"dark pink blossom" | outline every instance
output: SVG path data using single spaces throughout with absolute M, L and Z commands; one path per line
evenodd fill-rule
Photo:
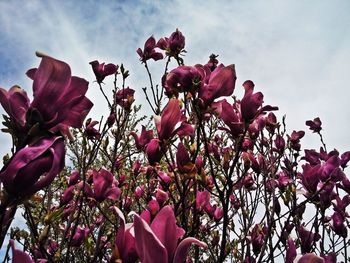
M 122 262 L 129 263 L 135 263 L 138 257 L 136 251 L 135 242 L 135 238 L 133 232 L 133 224 L 126 224 L 125 218 L 123 214 L 120 209 L 115 206 L 114 205 L 113 210 L 117 215 L 120 219 L 120 224 L 115 240 L 115 244 L 116 248 L 118 257 L 113 259 L 117 262 L 117 258 L 122 260 Z M 109 262 L 113 262 L 112 260 Z
M 61 137 L 52 137 L 48 138 L 42 138 L 33 144 L 19 150 L 12 158 L 7 166 L 0 174 L 0 180 L 3 184 L 6 190 L 10 193 L 17 196 L 22 196 L 31 195 L 49 185 L 57 175 L 64 167 L 65 153 L 64 139 Z
M 174 94 L 177 97 L 179 93 L 184 92 L 191 92 L 193 95 L 199 88 L 201 84 L 202 86 L 205 73 L 203 67 L 199 65 L 194 66 L 180 66 L 172 70 L 166 75 L 165 85 L 166 95 L 171 98 Z
M 322 126 L 322 123 L 319 117 L 315 118 L 314 120 L 310 120 L 306 121 L 306 125 L 309 126 L 309 129 L 316 133 L 320 132 L 322 129 L 321 124 Z
M 90 117 L 86 122 L 86 127 L 84 133 L 88 138 L 93 139 L 100 139 L 101 135 L 100 132 L 94 127 L 100 122 L 96 121 L 92 121 Z
M 334 232 L 338 235 L 344 238 L 348 237 L 347 236 L 347 228 L 345 219 L 342 214 L 341 214 L 338 212 L 334 212 L 332 216 L 332 222 L 331 226 Z
M 74 235 L 73 236 L 70 244 L 74 247 L 78 247 L 82 245 L 84 241 L 89 234 L 90 233 L 90 229 L 87 227 L 82 228 L 81 226 L 78 226 L 75 231 Z
M 297 260 L 297 263 L 324 263 L 324 259 L 318 256 L 313 253 L 307 253 L 303 255 Z
M 300 242 L 301 248 L 301 252 L 304 253 L 302 254 L 311 252 L 312 247 L 314 243 L 320 239 L 320 235 L 318 233 L 314 233 L 310 231 L 309 231 L 302 225 L 297 228 L 297 231 L 299 235 Z
M 340 164 L 343 169 L 345 169 L 347 166 L 348 161 L 349 163 L 350 157 L 350 151 L 346 151 L 348 152 L 344 152 L 341 156 Z
M 101 64 L 96 60 L 89 63 L 92 67 L 94 73 L 96 77 L 96 80 L 98 83 L 102 83 L 105 77 L 109 76 L 110 75 L 116 74 L 118 70 L 118 66 L 111 63 L 105 65 L 105 63 L 101 63 Z
M 252 81 L 248 80 L 243 83 L 244 90 L 245 88 L 245 93 L 243 98 L 241 101 L 241 110 L 242 118 L 247 122 L 251 122 L 254 118 L 262 113 L 262 112 L 267 111 L 278 110 L 278 107 L 273 107 L 269 105 L 262 107 L 263 101 L 263 95 L 261 92 L 253 93 L 254 89 L 254 84 Z
M 204 105 L 208 106 L 216 99 L 223 96 L 230 96 L 234 92 L 236 79 L 235 65 L 230 65 L 225 67 L 223 64 L 220 64 L 214 71 L 207 75 L 207 79 L 204 85 L 200 86 L 198 97 L 202 100 Z
M 162 38 L 158 41 L 156 46 L 161 49 L 166 51 L 166 55 L 171 56 L 178 57 L 178 56 L 184 48 L 185 46 L 185 38 L 181 32 L 177 29 L 176 30 L 176 31 L 171 34 L 169 38 L 166 37 Z
M 244 126 L 242 121 L 241 116 L 237 109 L 236 110 L 235 105 L 232 105 L 227 102 L 226 99 L 223 100 L 215 104 L 216 110 L 216 111 L 219 115 L 219 116 L 228 127 L 229 128 L 223 128 L 227 131 L 235 138 L 236 137 L 243 133 Z
M 94 197 L 96 201 L 101 202 L 108 198 L 108 199 L 115 200 L 120 197 L 121 191 L 117 186 L 117 182 L 112 173 L 102 168 L 100 171 L 93 170 L 93 197 Z
M 163 153 L 158 139 L 153 139 L 146 145 L 145 150 L 145 152 L 150 165 L 153 165 L 159 162 L 163 156 Z
M 128 87 L 127 88 L 119 90 L 115 95 L 115 100 L 116 104 L 120 106 L 126 110 L 130 111 L 132 103 L 134 102 L 134 96 L 135 90 L 132 89 Z
M 16 126 L 17 129 L 23 129 L 25 125 L 26 119 L 26 114 L 28 109 L 30 105 L 30 101 L 26 94 L 25 90 L 24 90 L 17 86 L 13 86 L 9 91 L 3 90 L 5 89 L 0 88 L 0 102 L 2 106 Z
M 135 132 L 131 132 L 130 135 L 134 136 L 136 148 L 139 150 L 143 150 L 146 145 L 154 138 L 152 130 L 146 130 L 146 129 L 143 125 L 142 128 L 140 136 L 138 136 Z
M 165 107 L 161 115 L 155 117 L 155 122 L 158 133 L 159 140 L 167 140 L 171 138 L 177 133 L 181 138 L 188 135 L 193 135 L 195 129 L 190 125 L 184 122 L 185 117 L 181 112 L 179 102 L 177 99 L 174 98 L 169 100 L 168 104 Z M 176 127 L 179 123 L 180 125 L 177 129 Z
M 135 238 L 136 250 L 142 263 L 181 263 L 185 261 L 191 244 L 193 243 L 202 247 L 206 247 L 206 244 L 194 238 L 190 237 L 184 239 L 178 245 L 178 239 L 182 237 L 185 233 L 183 229 L 177 226 L 174 212 L 170 206 L 164 206 L 156 216 L 150 225 L 138 215 L 134 213 L 134 222 Z
M 54 132 L 64 126 L 70 126 L 76 128 L 81 128 L 84 119 L 94 104 L 84 96 L 88 88 L 88 81 L 71 75 L 71 71 L 69 65 L 64 62 L 55 59 L 41 54 L 36 54 L 42 58 L 39 68 L 30 70 L 26 73 L 33 81 L 33 100 L 27 114 L 27 121 L 29 125 L 34 125 L 38 123 L 42 129 L 47 129 Z
M 210 205 L 210 195 L 209 191 L 205 190 L 203 191 L 197 191 L 196 196 L 196 209 L 200 211 L 202 211 L 206 206 Z
M 194 163 L 192 163 L 189 155 L 185 147 L 181 141 L 178 145 L 177 151 L 176 154 L 176 162 L 179 172 L 183 174 L 193 178 L 195 175 L 197 171 L 196 172 L 196 167 Z
M 286 252 L 286 263 L 293 263 L 293 262 L 297 255 L 296 247 L 294 241 L 292 239 L 288 239 L 288 246 Z
M 163 59 L 163 54 L 155 51 L 156 45 L 156 41 L 154 37 L 152 36 L 148 38 L 144 45 L 144 49 L 138 48 L 136 52 L 137 52 L 140 57 L 140 59 L 142 62 L 146 62 L 147 60 L 152 59 L 156 61 L 162 59 Z
M 266 227 L 261 227 L 261 225 L 257 224 L 256 224 L 252 230 L 251 233 L 251 241 L 253 249 L 254 254 L 257 255 L 259 254 L 264 243 L 265 238 L 267 229 Z

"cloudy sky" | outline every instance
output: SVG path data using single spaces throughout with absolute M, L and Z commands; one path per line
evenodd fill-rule
M 30 92 L 31 82 L 25 75 L 26 70 L 39 64 L 39 59 L 34 55 L 37 50 L 68 62 L 71 66 L 73 74 L 86 78 L 91 84 L 88 96 L 93 97 L 96 105 L 93 111 L 95 115 L 105 112 L 104 106 L 95 99 L 100 96 L 90 68 L 89 62 L 96 59 L 107 62 L 122 63 L 131 70 L 129 85 L 137 91 L 136 102 L 145 104 L 144 109 L 149 110 L 144 100 L 141 88 L 147 85 L 146 75 L 135 52 L 152 33 L 156 38 L 167 36 L 177 28 L 185 34 L 187 54 L 184 61 L 188 64 L 205 63 L 211 53 L 219 54 L 219 60 L 225 64 L 236 64 L 238 79 L 237 91 L 246 79 L 254 80 L 257 90 L 263 91 L 266 103 L 280 106 L 280 116 L 287 114 L 288 130 L 306 129 L 305 120 L 319 116 L 324 124 L 324 136 L 329 149 L 336 147 L 341 151 L 350 149 L 349 122 L 350 109 L 348 103 L 350 93 L 348 80 L 350 64 L 350 2 L 337 0 L 329 1 L 316 0 L 302 1 L 193 1 L 184 0 L 164 1 L 31 1 L 0 1 L 0 86 L 6 89 L 17 83 Z M 305 139 L 309 147 L 318 147 L 316 136 L 309 135 Z M 4 146 L 9 138 L 0 138 L 2 146 L 1 153 L 8 151 Z

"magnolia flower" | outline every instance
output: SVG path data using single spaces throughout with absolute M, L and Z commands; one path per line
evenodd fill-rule
M 296 247 L 294 241 L 292 239 L 288 239 L 288 247 L 286 251 L 286 263 L 293 263 L 293 260 L 296 258 L 297 254 Z
M 136 252 L 135 243 L 134 231 L 133 224 L 126 224 L 125 218 L 123 214 L 120 209 L 113 205 L 112 210 L 116 213 L 120 220 L 120 225 L 115 238 L 115 247 L 114 252 L 110 261 L 111 262 L 116 262 L 112 260 L 116 260 L 121 259 L 123 263 L 135 263 L 138 257 Z
M 203 102 L 204 106 L 208 106 L 216 99 L 223 96 L 229 96 L 233 93 L 235 88 L 236 76 L 235 67 L 233 64 L 228 66 L 223 66 L 225 65 L 221 64 L 215 68 L 215 70 L 206 76 L 205 84 L 200 87 L 199 91 L 198 96 Z
M 319 117 L 315 118 L 314 120 L 310 120 L 306 121 L 306 125 L 309 126 L 309 129 L 316 133 L 320 132 L 322 129 L 321 124 L 322 126 L 322 123 Z
M 184 122 L 185 118 L 180 109 L 179 101 L 176 98 L 169 100 L 168 104 L 165 107 L 161 115 L 155 117 L 155 122 L 158 133 L 159 140 L 167 140 L 171 138 L 176 134 L 178 134 L 180 138 L 187 135 L 193 135 L 195 129 L 190 125 Z M 177 129 L 176 127 L 179 123 L 180 125 Z
M 17 196 L 22 196 L 31 195 L 49 185 L 60 171 L 64 168 L 65 150 L 64 141 L 62 137 L 51 137 L 49 138 L 42 138 L 33 144 L 19 150 L 12 158 L 7 166 L 0 174 L 0 179 L 8 193 Z
M 154 138 L 152 130 L 146 130 L 145 126 L 142 125 L 141 135 L 140 133 L 139 137 L 135 132 L 131 132 L 130 135 L 134 136 L 136 148 L 139 150 L 143 150 L 146 145 Z
M 294 262 L 299 263 L 325 263 L 324 259 L 318 256 L 313 253 L 307 253 L 303 255 L 295 260 Z
M 179 172 L 192 178 L 194 177 L 197 171 L 196 169 L 196 165 L 193 163 L 192 163 L 189 155 L 185 147 L 181 141 L 178 145 L 177 151 L 176 154 L 176 161 Z
M 31 69 L 27 72 L 27 76 L 33 80 L 33 100 L 27 113 L 27 122 L 31 125 L 39 124 L 42 129 L 46 129 L 54 132 L 63 127 L 70 126 L 76 128 L 81 128 L 84 119 L 94 104 L 84 96 L 88 88 L 88 82 L 84 79 L 73 76 L 71 76 L 71 70 L 68 64 L 45 55 L 37 53 L 37 56 L 42 58 L 41 62 L 38 68 Z
M 222 119 L 224 123 L 228 126 L 228 130 L 227 128 L 222 128 L 225 130 L 230 133 L 233 137 L 236 137 L 243 133 L 244 125 L 243 127 L 243 122 L 241 116 L 239 112 L 235 106 L 230 104 L 225 99 L 217 103 L 215 103 L 216 112 L 218 113 L 220 119 Z
M 120 106 L 126 110 L 130 110 L 131 106 L 134 101 L 134 96 L 135 90 L 132 89 L 128 87 L 127 88 L 119 90 L 115 95 L 115 100 L 116 104 Z
M 105 63 L 101 63 L 101 64 L 96 60 L 89 63 L 92 67 L 94 73 L 96 77 L 96 81 L 99 83 L 102 83 L 105 77 L 115 74 L 118 70 L 118 66 L 110 63 L 105 65 Z
M 170 37 L 168 38 L 166 37 L 162 38 L 158 41 L 156 46 L 161 49 L 166 51 L 166 54 L 170 56 L 178 57 L 178 56 L 184 48 L 185 46 L 185 38 L 181 32 L 177 29 L 176 30 L 176 31 L 172 33 Z
M 156 41 L 154 37 L 152 35 L 145 43 L 144 45 L 144 49 L 138 48 L 136 52 L 137 52 L 140 57 L 140 59 L 142 62 L 146 62 L 147 60 L 152 59 L 156 61 L 162 59 L 163 59 L 163 54 L 155 51 L 156 43 Z
M 241 101 L 241 110 L 242 118 L 247 122 L 251 122 L 252 120 L 263 112 L 266 111 L 278 110 L 278 107 L 273 107 L 269 105 L 262 107 L 263 101 L 263 95 L 261 92 L 253 93 L 254 89 L 254 84 L 252 81 L 248 80 L 243 83 L 244 90 L 245 88 L 245 93 L 243 98 Z
M 184 92 L 190 92 L 195 95 L 195 93 L 203 82 L 201 81 L 205 78 L 205 73 L 203 67 L 199 65 L 194 66 L 180 66 L 170 71 L 166 76 L 165 85 L 166 95 L 169 97 L 174 96 L 172 95 L 178 96 L 179 93 Z
M 199 246 L 206 248 L 206 244 L 194 238 L 190 237 L 184 239 L 178 245 L 178 239 L 184 235 L 184 230 L 176 225 L 176 219 L 173 211 L 170 206 L 164 206 L 155 217 L 150 225 L 142 218 L 138 215 L 134 213 L 134 222 L 135 240 L 136 250 L 141 262 L 144 263 L 181 263 L 185 261 L 191 244 L 193 243 Z
M 93 170 L 93 197 L 94 197 L 96 201 L 101 202 L 105 200 L 106 199 L 116 200 L 120 195 L 121 194 L 121 190 L 117 187 L 117 183 L 112 173 L 102 168 L 100 171 Z
M 9 91 L 3 90 L 5 89 L 0 88 L 0 102 L 4 109 L 7 113 L 16 126 L 17 129 L 21 129 L 25 126 L 26 118 L 26 113 L 30 105 L 30 101 L 25 91 L 19 87 L 17 86 L 13 86 Z

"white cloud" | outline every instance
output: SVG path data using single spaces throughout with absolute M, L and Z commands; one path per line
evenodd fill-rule
M 87 1 L 79 4 L 75 1 L 50 1 L 46 3 L 39 1 L 13 2 L 0 2 L 2 13 L 0 19 L 2 39 L 0 41 L 1 55 L 11 54 L 11 64 L 18 65 L 18 70 L 6 75 L 4 84 L 0 79 L 1 85 L 8 87 L 13 83 L 19 83 L 28 88 L 31 84 L 23 74 L 27 68 L 38 65 L 39 60 L 32 55 L 39 50 L 66 61 L 71 65 L 73 73 L 92 81 L 93 77 L 88 62 L 95 59 L 102 61 L 122 63 L 131 70 L 130 85 L 137 90 L 136 97 L 137 102 L 145 104 L 141 88 L 148 84 L 145 72 L 139 63 L 135 51 L 152 33 L 157 38 L 168 35 L 178 27 L 185 35 L 187 54 L 185 60 L 190 64 L 205 63 L 210 53 L 217 53 L 224 64 L 235 63 L 238 74 L 237 91 L 244 80 L 251 79 L 256 83 L 257 89 L 265 93 L 265 102 L 280 106 L 280 115 L 287 114 L 287 123 L 290 129 L 305 129 L 305 120 L 320 116 L 324 123 L 325 136 L 331 147 L 337 147 L 343 151 L 350 148 L 349 125 L 347 118 L 350 114 L 350 110 L 346 103 L 349 93 L 346 71 L 349 66 L 350 37 L 346 32 L 350 25 L 350 19 L 347 13 L 350 6 L 348 1 L 310 1 L 306 2 L 284 1 L 201 1 L 144 1 L 101 2 Z M 94 116 L 106 111 L 101 109 L 102 100 L 95 100 L 100 97 L 97 86 L 93 82 L 88 94 L 95 101 Z M 317 145 L 311 137 L 308 141 L 312 147 Z M 0 69 L 1 77 L 6 69 Z

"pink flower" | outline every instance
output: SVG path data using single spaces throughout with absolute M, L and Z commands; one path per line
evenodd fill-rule
M 49 185 L 60 171 L 64 168 L 65 150 L 64 141 L 62 137 L 52 137 L 50 138 L 43 138 L 32 144 L 20 150 L 14 155 L 5 169 L 0 174 L 0 180 L 3 184 L 6 190 L 10 193 L 17 196 L 22 196 L 31 195 Z
M 168 38 L 166 37 L 162 38 L 158 41 L 156 46 L 161 49 L 166 51 L 166 55 L 171 56 L 178 57 L 178 56 L 184 48 L 185 46 L 185 38 L 181 32 L 177 29 L 176 30 L 176 31 L 172 33 L 170 37 Z
M 133 232 L 133 224 L 126 224 L 125 218 L 123 214 L 120 209 L 114 206 L 113 207 L 114 211 L 120 219 L 120 226 L 117 232 L 116 239 L 115 237 L 115 242 L 116 248 L 118 252 L 118 258 L 113 258 L 114 260 L 119 259 L 126 263 L 135 263 L 138 257 L 136 252 L 135 243 L 135 238 Z M 111 260 L 110 262 L 116 262 Z
M 64 62 L 55 59 L 48 56 L 37 53 L 38 56 L 42 58 L 39 68 L 30 70 L 26 73 L 33 81 L 33 94 L 34 98 L 30 106 L 29 113 L 27 113 L 27 121 L 29 125 L 34 125 L 38 123 L 42 129 L 47 129 L 54 132 L 61 128 L 61 126 L 70 126 L 76 128 L 81 128 L 84 119 L 94 104 L 84 96 L 88 88 L 88 81 L 71 75 L 71 71 L 69 65 Z
M 26 119 L 26 113 L 30 105 L 30 101 L 25 91 L 19 87 L 17 86 L 13 86 L 9 91 L 3 90 L 5 89 L 0 88 L 0 102 L 4 109 L 7 113 L 16 126 L 17 129 L 23 129 L 25 125 Z
M 189 237 L 184 239 L 178 244 L 178 239 L 184 235 L 184 230 L 176 225 L 176 219 L 173 211 L 170 206 L 164 206 L 156 216 L 150 225 L 138 215 L 134 213 L 134 222 L 135 238 L 136 250 L 141 262 L 146 263 L 181 263 L 185 261 L 191 244 L 193 243 L 202 247 L 207 247 L 206 244 L 194 238 Z
M 162 152 L 160 144 L 158 139 L 153 139 L 146 145 L 145 150 L 145 152 L 150 165 L 153 165 L 159 162 L 163 156 L 163 152 Z
M 146 130 L 146 129 L 143 125 L 142 128 L 140 136 L 138 136 L 135 132 L 131 132 L 130 135 L 134 136 L 136 148 L 139 150 L 143 150 L 146 145 L 154 138 L 152 130 Z
M 94 183 L 93 191 L 93 195 L 96 200 L 96 201 L 101 202 L 108 198 L 108 199 L 115 200 L 120 197 L 121 191 L 117 186 L 117 183 L 112 173 L 102 168 L 100 171 L 93 170 L 93 185 Z
M 288 247 L 286 251 L 286 263 L 293 263 L 293 262 L 297 255 L 296 247 L 294 241 L 292 239 L 288 239 Z
M 154 37 L 152 35 L 145 43 L 144 45 L 144 49 L 138 48 L 136 52 L 137 52 L 140 57 L 140 59 L 143 63 L 150 59 L 152 59 L 156 61 L 162 59 L 163 59 L 163 54 L 155 51 L 156 43 L 156 41 Z
M 210 206 L 210 195 L 209 191 L 205 190 L 203 191 L 197 191 L 196 198 L 196 209 L 200 211 L 201 211 L 207 207 L 209 204 Z
M 235 65 L 230 65 L 225 67 L 223 64 L 220 64 L 214 71 L 207 75 L 206 79 L 205 84 L 200 87 L 198 96 L 203 102 L 205 106 L 208 106 L 216 99 L 223 96 L 230 96 L 234 92 L 236 79 Z
M 83 228 L 79 226 L 76 229 L 73 237 L 71 243 L 72 246 L 77 247 L 81 246 L 84 241 L 90 232 L 90 229 L 87 227 Z
M 319 117 L 315 118 L 314 120 L 310 120 L 306 121 L 306 125 L 309 126 L 310 130 L 311 130 L 315 133 L 317 133 L 321 131 L 322 129 L 321 124 L 322 126 L 322 123 Z
M 90 117 L 86 122 L 86 127 L 84 133 L 88 138 L 93 139 L 100 139 L 101 135 L 99 131 L 95 128 L 94 127 L 100 122 L 96 121 L 92 121 Z
M 307 253 L 303 255 L 295 262 L 300 263 L 323 263 L 325 262 L 324 259 L 318 256 L 313 253 Z
M 205 74 L 203 67 L 199 65 L 193 66 L 195 67 L 189 66 L 180 66 L 170 71 L 166 76 L 165 87 L 167 97 L 172 97 L 173 95 L 178 96 L 179 93 L 184 92 L 190 92 L 194 95 L 203 83 L 204 78 Z
M 254 88 L 254 84 L 252 81 L 248 80 L 243 83 L 243 87 L 245 88 L 245 94 L 241 102 L 241 110 L 242 118 L 247 122 L 251 122 L 252 120 L 263 112 L 266 111 L 278 110 L 278 108 L 277 107 L 273 107 L 269 105 L 262 107 L 263 101 L 263 95 L 261 92 L 253 93 Z
M 225 128 L 223 129 L 230 133 L 233 137 L 236 137 L 243 133 L 244 125 L 243 127 L 243 122 L 241 118 L 241 116 L 235 105 L 230 105 L 225 99 L 217 103 L 215 103 L 216 111 L 219 115 L 219 116 L 228 127 L 228 128 L 229 129 Z
M 129 111 L 133 102 L 134 102 L 134 96 L 135 90 L 132 89 L 128 87 L 127 88 L 119 90 L 115 95 L 115 98 L 116 104 Z
M 158 116 L 155 118 L 155 122 L 158 133 L 159 140 L 167 140 L 173 137 L 177 133 L 181 138 L 187 135 L 191 135 L 194 133 L 194 129 L 191 125 L 184 123 L 184 118 L 185 118 L 181 112 L 179 102 L 176 98 L 170 99 L 168 103 L 165 107 L 160 117 Z M 176 128 L 176 125 L 180 123 L 180 127 Z
M 189 155 L 185 147 L 181 141 L 178 145 L 178 148 L 176 154 L 176 159 L 177 167 L 180 173 L 192 178 L 194 177 L 197 171 L 196 172 L 196 167 L 194 163 L 192 163 Z
M 96 81 L 99 83 L 102 83 L 105 77 L 115 74 L 118 70 L 118 66 L 110 63 L 110 64 L 101 63 L 101 64 L 96 60 L 89 63 L 92 67 L 94 73 L 96 77 Z

